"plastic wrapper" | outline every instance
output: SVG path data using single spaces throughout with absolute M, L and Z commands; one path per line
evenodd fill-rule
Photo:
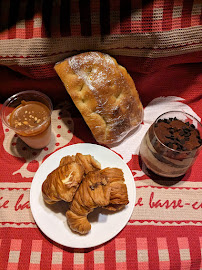
M 96 141 L 101 144 L 110 144 L 118 142 L 124 138 L 131 130 L 135 128 L 141 123 L 143 116 L 143 108 L 133 80 L 125 68 L 119 65 L 113 57 L 99 52 L 86 52 L 68 58 L 61 62 L 55 64 L 55 69 L 67 91 L 89 127 Z

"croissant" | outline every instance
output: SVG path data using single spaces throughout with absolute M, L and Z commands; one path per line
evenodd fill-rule
M 67 221 L 71 229 L 81 234 L 85 234 L 89 232 L 91 228 L 91 225 L 86 216 L 96 208 L 108 205 L 110 200 L 110 191 L 111 189 L 107 181 L 107 177 L 101 174 L 101 170 L 96 170 L 98 171 L 89 172 L 85 177 L 81 183 L 74 197 L 69 210 L 66 213 Z
M 87 217 L 88 214 L 98 207 L 102 207 L 108 210 L 112 211 L 116 211 L 121 209 L 129 203 L 128 197 L 127 188 L 122 170 L 117 168 L 105 168 L 105 169 L 92 172 L 89 172 L 85 177 L 79 187 L 74 197 L 70 207 L 66 214 L 68 223 L 71 229 L 81 234 L 85 234 L 89 232 L 91 228 L 91 225 L 88 220 Z
M 78 153 L 74 156 L 66 156 L 62 158 L 60 162 L 60 166 L 68 163 L 74 161 L 82 165 L 84 169 L 85 174 L 89 173 L 88 172 L 96 170 L 101 169 L 101 164 L 90 155 L 84 155 L 80 153 Z
M 106 168 L 102 170 L 102 176 L 107 177 L 108 183 L 108 184 L 110 187 L 110 201 L 108 205 L 106 206 L 103 207 L 111 211 L 116 211 L 121 209 L 126 205 L 129 203 L 127 189 L 127 187 L 125 183 L 124 175 L 122 170 L 118 168 Z
M 62 166 L 72 162 L 75 162 L 75 156 L 73 155 L 71 156 L 70 155 L 63 157 L 60 161 L 59 167 L 60 166 Z
M 79 185 L 82 180 L 84 174 L 84 170 L 82 166 L 76 162 L 72 162 L 62 166 L 60 166 L 57 168 L 47 176 L 46 180 L 43 182 L 42 187 L 42 194 L 45 202 L 49 204 L 52 204 L 62 200 L 68 202 L 72 201 L 74 195 Z

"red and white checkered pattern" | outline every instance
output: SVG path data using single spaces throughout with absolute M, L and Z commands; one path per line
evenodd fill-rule
M 200 269 L 202 269 L 202 237 L 199 237 L 200 246 L 201 254 L 201 260 Z
M 148 67 L 147 63 L 149 58 L 153 58 L 152 66 L 158 67 L 157 59 L 179 55 L 178 63 L 183 60 L 187 59 L 187 54 L 198 52 L 198 54 L 191 55 L 192 61 L 199 62 L 199 54 L 201 50 L 201 23 L 200 19 L 202 7 L 200 0 L 191 1 L 187 0 L 181 1 L 156 0 L 151 2 L 135 1 L 114 1 L 110 0 L 100 1 L 96 0 L 85 3 L 81 1 L 30 1 L 26 0 L 17 2 L 18 1 L 2 0 L 1 5 L 3 8 L 2 16 L 0 16 L 0 25 L 2 25 L 2 30 L 0 33 L 0 64 L 7 66 L 22 73 L 27 75 L 32 78 L 44 78 L 57 77 L 53 69 L 53 65 L 58 61 L 68 56 L 83 50 L 98 50 L 110 53 L 115 56 L 128 56 L 133 57 L 134 63 L 140 60 L 142 69 L 137 68 L 137 72 L 147 71 Z M 9 28 L 5 27 L 9 24 Z
M 178 241 L 180 255 L 181 265 L 181 269 L 188 269 L 192 266 L 191 265 L 190 248 L 189 247 L 188 238 L 186 237 L 180 237 L 177 239 Z
M 104 246 L 101 246 L 94 250 L 94 269 L 97 270 L 104 270 L 105 268 L 105 253 Z
M 127 269 L 126 258 L 126 242 L 125 238 L 118 238 L 116 239 L 115 240 L 115 247 L 116 253 L 115 251 L 116 261 L 116 269 Z
M 48 94 L 56 104 L 58 100 L 69 99 L 53 68 L 55 62 L 83 50 L 99 50 L 113 55 L 119 63 L 126 67 L 134 80 L 144 107 L 153 99 L 162 96 L 179 96 L 202 118 L 201 89 L 202 84 L 200 66 L 201 58 L 201 0 L 177 0 L 131 1 L 125 0 L 83 1 L 79 0 L 39 1 L 21 1 L 1 0 L 0 5 L 0 63 L 1 67 L 0 101 L 18 91 L 31 88 L 40 90 Z M 127 225 L 114 239 L 100 246 L 89 249 L 74 249 L 63 247 L 51 242 L 40 232 L 31 216 L 28 203 L 31 178 L 26 178 L 15 172 L 24 164 L 24 160 L 18 158 L 7 152 L 2 145 L 9 132 L 0 125 L 0 142 L 2 147 L 0 153 L 0 269 L 76 269 L 80 270 L 143 269 L 183 269 L 202 269 L 202 229 L 200 192 L 202 188 L 201 174 L 202 162 L 200 155 L 189 174 L 184 177 L 181 185 L 161 186 L 141 174 L 137 154 L 127 164 L 133 172 L 137 188 L 137 201 L 132 216 Z M 71 107 L 70 111 L 73 115 L 74 133 L 71 143 L 86 142 L 95 143 L 84 122 Z M 154 192 L 154 200 L 183 200 L 187 205 L 175 213 L 169 208 L 150 209 L 147 203 L 152 192 Z M 34 172 L 38 168 L 37 153 L 33 150 L 29 154 L 30 162 L 27 170 Z M 24 212 L 15 207 L 15 203 L 21 197 L 20 204 L 26 204 Z M 12 153 L 18 150 L 17 137 L 9 148 Z M 55 139 L 62 137 L 60 119 L 58 118 L 58 131 Z M 49 154 L 48 146 L 43 151 Z M 25 146 L 22 151 L 29 151 Z
M 30 261 L 29 270 L 39 270 L 40 268 L 41 257 L 42 247 L 42 240 L 32 240 L 32 245 L 31 250 Z
M 51 269 L 54 270 L 60 270 L 62 269 L 63 255 L 63 250 L 59 248 L 58 248 L 55 246 L 53 246 L 52 255 L 52 264 Z
M 166 270 L 170 269 L 170 261 L 168 247 L 166 238 L 160 237 L 162 238 L 157 238 L 157 242 L 159 258 L 159 270 Z
M 145 270 L 149 269 L 149 264 L 148 251 L 148 247 L 147 238 L 138 238 L 136 239 L 137 243 L 137 254 L 138 266 L 138 270 Z
M 22 240 L 20 239 L 12 239 L 11 242 L 9 254 L 7 269 L 10 270 L 18 269 L 18 265 L 20 256 Z

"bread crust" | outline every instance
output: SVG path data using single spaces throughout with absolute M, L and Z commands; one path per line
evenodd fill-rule
M 86 52 L 68 58 L 61 62 L 56 64 L 54 68 L 62 81 L 67 91 L 89 127 L 94 137 L 98 143 L 105 144 L 109 144 L 117 142 L 127 135 L 130 131 L 141 123 L 143 115 L 143 108 L 133 80 L 124 67 L 120 66 L 114 58 L 106 54 L 98 52 Z

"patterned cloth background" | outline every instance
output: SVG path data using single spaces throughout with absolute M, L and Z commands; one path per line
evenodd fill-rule
M 52 115 L 53 131 L 51 143 L 45 149 L 34 151 L 25 146 L 15 134 L 1 123 L 0 128 L 0 269 L 143 269 L 202 269 L 202 154 L 200 154 L 193 167 L 180 182 L 165 183 L 160 179 L 153 180 L 146 175 L 140 166 L 138 155 L 139 145 L 143 136 L 150 125 L 159 114 L 172 109 L 183 110 L 201 119 L 202 113 L 201 34 L 201 0 L 156 0 L 152 1 L 106 0 L 101 1 L 57 0 L 44 1 L 24 0 L 18 1 L 0 0 L 0 103 L 12 94 L 22 90 L 35 89 L 44 92 L 49 95 L 56 107 Z M 45 158 L 62 147 L 79 142 L 87 142 L 96 143 L 79 113 L 75 108 L 53 68 L 55 63 L 71 55 L 88 50 L 96 50 L 108 53 L 116 58 L 118 62 L 126 68 L 134 80 L 144 107 L 144 121 L 133 135 L 111 149 L 119 154 L 128 165 L 133 174 L 137 192 L 136 202 L 133 213 L 126 227 L 112 240 L 100 246 L 89 249 L 73 249 L 61 246 L 51 241 L 39 230 L 32 217 L 29 204 L 29 191 L 34 174 Z M 65 100 L 65 104 L 56 105 Z

